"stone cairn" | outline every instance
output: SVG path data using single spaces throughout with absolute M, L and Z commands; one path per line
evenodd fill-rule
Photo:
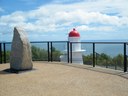
M 30 43 L 27 37 L 26 38 L 26 34 L 22 28 L 19 28 L 15 27 L 14 30 L 14 34 L 12 42 L 11 50 L 10 63 L 10 69 L 13 70 L 17 71 L 30 70 L 33 68 L 32 57 L 31 52 L 31 48 Z

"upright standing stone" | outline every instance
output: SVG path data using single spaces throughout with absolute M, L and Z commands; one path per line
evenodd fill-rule
M 11 49 L 10 64 L 10 68 L 16 70 L 20 71 L 21 70 L 28 70 L 32 69 L 33 65 L 32 63 L 31 48 L 30 44 L 28 40 L 24 31 L 23 30 L 23 29 L 15 27 L 14 29 L 14 33 Z

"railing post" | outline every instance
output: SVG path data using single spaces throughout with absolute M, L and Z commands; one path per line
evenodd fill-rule
M 93 67 L 95 67 L 95 43 L 93 43 Z
M 0 64 L 2 64 L 2 43 L 0 43 Z
M 48 58 L 48 63 L 50 60 L 50 55 L 49 46 L 49 42 L 47 42 L 47 46 Z
M 69 64 L 69 41 L 67 41 L 67 61 Z
M 127 70 L 127 61 L 126 48 L 126 43 L 124 43 L 124 72 L 128 71 Z
M 52 56 L 53 58 L 52 53 L 53 49 L 52 45 L 52 41 L 51 43 L 51 63 L 53 60 Z
M 7 44 L 3 43 L 3 47 L 4 53 L 4 63 L 6 63 L 6 45 Z
M 72 42 L 70 42 L 70 63 L 72 63 Z

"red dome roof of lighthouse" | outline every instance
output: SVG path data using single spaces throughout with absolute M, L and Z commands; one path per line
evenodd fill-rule
M 74 27 L 73 30 L 69 33 L 69 37 L 80 37 L 79 31 L 78 33 Z

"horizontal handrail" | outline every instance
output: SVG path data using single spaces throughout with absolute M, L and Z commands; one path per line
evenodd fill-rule
M 89 42 L 84 41 L 80 42 L 70 42 L 73 43 L 90 43 L 93 44 L 91 43 L 100 44 L 124 44 L 124 43 L 128 44 L 128 42 Z M 50 42 L 57 43 L 61 43 L 64 42 L 62 43 L 68 42 L 70 41 L 32 41 L 29 43 L 45 43 Z M 11 44 L 13 42 L 0 42 L 1 44 L 6 43 L 7 44 Z

